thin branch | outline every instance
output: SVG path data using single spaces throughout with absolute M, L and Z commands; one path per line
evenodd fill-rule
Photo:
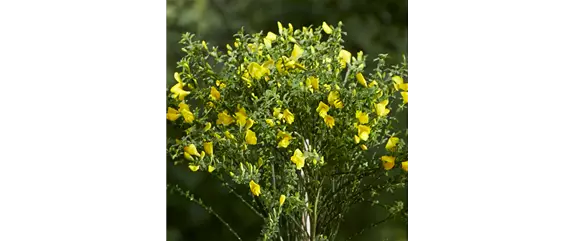
M 189 200 L 197 204 L 203 208 L 209 213 L 215 216 L 219 221 L 223 223 L 232 234 L 240 241 L 242 240 L 238 234 L 232 229 L 230 225 L 221 218 L 217 213 L 213 211 L 211 207 L 206 206 L 201 199 L 196 198 L 188 191 L 184 191 L 177 185 L 173 186 L 167 183 L 167 187 L 170 192 L 176 191 L 179 194 L 185 197 Z
M 381 220 L 374 223 L 373 223 L 367 227 L 364 228 L 358 232 L 348 237 L 347 240 L 348 241 L 352 239 L 357 236 L 361 235 L 362 234 L 366 231 L 375 227 L 389 220 L 392 216 L 393 215 L 388 215 L 387 217 Z
M 222 185 L 229 189 L 231 193 L 232 193 L 236 196 L 245 204 L 256 214 L 263 219 L 265 219 L 265 217 L 259 212 L 250 204 L 240 195 L 227 183 L 225 182 L 224 181 Z

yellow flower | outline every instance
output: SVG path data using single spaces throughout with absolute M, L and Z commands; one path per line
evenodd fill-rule
M 205 131 L 206 131 L 210 130 L 212 126 L 210 122 L 207 122 L 207 123 L 203 129 Z
M 319 88 L 319 79 L 316 77 L 314 76 L 310 76 L 312 77 L 307 78 L 306 83 L 307 87 L 309 87 L 312 93 L 313 91 L 314 90 L 318 90 Z
M 216 105 L 212 102 L 210 100 L 207 104 L 207 107 L 210 108 L 214 108 L 215 106 Z
M 378 86 L 378 83 L 377 82 L 373 80 L 373 81 L 369 83 L 368 87 Z
M 329 128 L 332 128 L 335 124 L 335 120 L 332 116 L 328 115 L 327 114 L 324 118 L 324 121 Z
M 218 114 L 218 118 L 216 122 L 218 125 L 222 124 L 226 126 L 234 122 L 234 119 L 225 111 L 223 112 Z
M 180 74 L 176 72 L 174 73 L 174 77 L 177 81 L 177 82 L 170 90 L 171 93 L 173 93 L 172 97 L 179 100 L 184 100 L 185 97 L 191 93 L 188 91 L 184 91 L 183 88 L 184 86 L 182 81 L 179 75 Z
M 208 49 L 207 45 L 205 41 L 202 41 L 202 45 L 204 48 L 204 49 L 208 50 Z
M 382 102 L 375 104 L 376 115 L 377 114 L 379 116 L 386 116 L 390 111 L 390 109 L 387 109 L 386 106 L 387 106 L 389 102 L 388 99 L 387 100 L 383 100 Z
M 273 108 L 273 115 L 275 118 L 282 119 L 283 115 L 281 112 L 281 108 Z
M 299 170 L 301 170 L 302 167 L 304 167 L 305 161 L 305 157 L 303 153 L 298 149 L 296 149 L 292 157 L 291 156 L 291 161 L 296 165 L 296 169 Z
M 291 55 L 290 59 L 295 61 L 299 59 L 302 55 L 304 52 L 300 47 L 298 44 L 294 44 L 294 46 Z
M 346 66 L 346 64 L 350 64 L 351 60 L 351 53 L 349 51 L 342 49 L 339 54 L 338 56 L 339 62 L 340 63 L 342 68 L 345 68 Z
M 364 124 L 368 123 L 369 119 L 368 114 L 365 113 L 361 111 L 356 111 L 356 117 L 359 121 L 359 123 Z
M 245 126 L 247 122 L 247 115 L 245 109 L 241 107 L 238 107 L 238 112 L 235 113 L 236 123 L 241 127 Z
M 366 145 L 364 145 L 364 144 L 360 146 L 362 150 L 367 150 L 368 149 Z
M 271 119 L 266 119 L 265 122 L 271 127 L 275 126 L 275 124 L 273 120 Z
M 190 110 L 188 105 L 184 102 L 183 101 L 179 103 L 178 106 L 179 107 L 178 111 L 187 110 L 189 111 Z
M 252 131 L 248 129 L 246 132 L 245 141 L 246 139 L 247 144 L 252 145 L 258 144 L 257 143 L 257 138 L 255 132 Z
M 325 22 L 322 23 L 322 28 L 325 33 L 327 34 L 331 34 L 332 32 L 332 30 L 330 26 Z
M 200 160 L 203 160 L 206 154 L 205 151 L 202 151 L 200 155 Z
M 183 109 L 182 111 L 181 109 L 181 114 L 182 114 L 186 123 L 192 123 L 195 119 L 195 118 L 192 112 L 191 112 L 187 109 Z
M 278 147 L 285 148 L 289 145 L 292 138 L 291 134 L 286 132 L 280 131 L 279 132 L 277 137 L 280 139 L 281 139 L 278 144 Z
M 277 22 L 279 34 L 281 35 L 283 30 L 283 26 L 282 25 L 280 22 Z
M 328 103 L 333 106 L 335 101 L 339 99 L 339 93 L 336 91 L 331 91 L 328 96 Z
M 226 137 L 227 138 L 231 140 L 234 140 L 235 139 L 234 135 L 229 132 L 230 131 L 225 131 L 224 134 Z
M 393 168 L 395 164 L 395 157 L 389 156 L 383 156 L 380 158 L 383 164 L 383 166 L 385 170 L 389 170 Z
M 401 163 L 401 165 L 402 169 L 408 172 L 408 161 L 405 161 Z
M 260 185 L 259 185 L 252 180 L 251 180 L 249 184 L 250 188 L 251 191 L 253 195 L 258 196 L 261 194 Z
M 178 111 L 170 107 L 168 107 L 168 111 L 166 115 L 168 120 L 173 121 L 177 120 L 181 115 L 180 115 Z
M 214 171 L 215 169 L 216 168 L 210 165 L 208 167 L 208 172 L 210 173 Z
M 327 114 L 328 110 L 329 112 L 330 107 L 321 101 L 319 104 L 319 105 L 316 110 L 319 114 L 320 117 L 324 118 Z
M 403 99 L 403 103 L 406 104 L 408 103 L 408 92 L 403 92 L 405 91 L 401 92 L 401 95 Z
M 213 154 L 213 142 L 205 142 L 203 145 L 205 151 L 207 155 L 212 156 Z
M 355 135 L 354 138 L 355 145 L 356 144 L 358 144 L 359 143 L 361 139 L 360 140 L 359 136 Z
M 404 83 L 404 81 L 402 77 L 398 76 L 394 76 L 391 78 L 394 83 L 393 85 L 394 85 L 395 90 L 399 91 L 397 90 L 401 89 L 400 90 L 408 91 L 408 83 Z
M 275 41 L 277 37 L 273 32 L 268 32 L 266 37 L 264 37 L 272 41 Z
M 251 62 L 248 66 L 248 71 L 250 76 L 258 80 L 270 73 L 270 71 L 269 69 L 258 64 L 254 62 Z
M 222 89 L 226 87 L 226 84 L 219 80 L 216 80 L 216 85 L 218 88 L 219 86 L 221 90 Z
M 363 73 L 357 73 L 356 75 L 356 79 L 357 79 L 359 83 L 365 87 L 367 87 L 367 84 L 365 79 L 363 75 L 361 74 Z
M 280 207 L 284 204 L 286 197 L 285 195 L 281 195 L 279 201 Z
M 211 87 L 210 96 L 212 99 L 216 101 L 220 99 L 221 96 L 219 91 L 214 87 Z
M 293 114 L 287 109 L 286 108 L 283 112 L 283 116 L 286 122 L 289 124 L 293 123 L 295 118 L 294 114 Z
M 189 153 L 185 152 L 184 151 L 184 155 L 185 159 L 190 160 L 192 160 L 191 155 Z
M 344 108 L 343 107 L 343 102 L 338 99 L 334 101 L 334 107 L 338 109 Z
M 200 167 L 199 165 L 189 165 L 190 170 L 192 170 L 194 172 L 198 171 Z
M 247 118 L 246 124 L 246 128 L 248 129 L 252 127 L 254 123 L 254 119 L 253 121 L 250 117 L 248 120 Z
M 367 140 L 370 133 L 371 128 L 368 126 L 362 125 L 358 125 L 357 127 L 358 131 L 358 135 L 360 138 L 361 139 L 365 141 Z
M 397 137 L 390 137 L 385 147 L 388 150 L 394 150 L 399 141 L 399 138 Z
M 197 150 L 195 145 L 193 144 L 191 144 L 189 145 L 185 147 L 184 146 L 184 151 L 191 155 L 194 155 L 199 157 L 200 155 L 200 154 Z

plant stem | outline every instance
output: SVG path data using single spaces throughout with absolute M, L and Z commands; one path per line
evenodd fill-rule
M 203 208 L 209 213 L 215 216 L 219 221 L 223 223 L 232 234 L 240 241 L 242 240 L 236 232 L 232 229 L 230 225 L 221 218 L 217 213 L 213 211 L 211 207 L 206 206 L 201 199 L 196 198 L 191 194 L 187 191 L 184 192 L 178 185 L 173 186 L 169 184 L 166 187 L 172 191 L 176 191 L 181 195 L 185 197 L 189 200 L 196 203 L 197 204 Z

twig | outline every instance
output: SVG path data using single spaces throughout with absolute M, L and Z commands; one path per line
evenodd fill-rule
M 227 228 L 237 239 L 241 241 L 242 240 L 236 232 L 232 229 L 230 225 L 221 218 L 218 214 L 213 211 L 211 207 L 206 206 L 201 199 L 196 199 L 193 195 L 188 192 L 190 191 L 184 191 L 177 185 L 173 186 L 169 184 L 167 184 L 167 186 L 168 190 L 172 191 L 176 191 L 181 195 L 185 197 L 189 200 L 199 205 L 203 208 L 209 213 L 215 216 L 219 221 L 223 223 Z
M 364 228 L 358 232 L 348 237 L 347 240 L 348 241 L 354 238 L 355 237 L 360 235 L 366 231 L 379 225 L 380 224 L 385 222 L 389 220 L 392 216 L 393 215 L 388 215 L 387 217 L 381 220 L 374 223 L 373 223 L 367 227 Z

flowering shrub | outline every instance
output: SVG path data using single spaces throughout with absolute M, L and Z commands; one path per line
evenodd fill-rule
M 266 222 L 261 232 L 262 240 L 334 240 L 341 222 L 352 205 L 363 202 L 373 202 L 380 193 L 406 187 L 408 166 L 407 129 L 399 129 L 397 115 L 406 111 L 408 103 L 407 63 L 395 66 L 385 66 L 386 55 L 379 55 L 374 61 L 376 66 L 371 74 L 364 73 L 367 56 L 360 52 L 354 55 L 343 48 L 341 23 L 336 27 L 323 23 L 322 27 L 294 29 L 290 23 L 287 28 L 278 22 L 278 32 L 244 34 L 242 30 L 235 35 L 235 42 L 223 52 L 202 41 L 194 40 L 194 35 L 184 34 L 181 41 L 186 56 L 178 63 L 179 72 L 173 74 L 177 82 L 167 93 L 167 120 L 182 131 L 180 137 L 167 140 L 168 152 L 177 165 L 187 165 L 192 176 L 196 172 L 207 172 L 216 177 Z M 233 229 L 202 201 L 178 186 L 168 184 L 168 189 L 186 196 L 215 215 L 240 239 Z M 408 217 L 401 201 L 387 207 L 392 216 Z M 241 186 L 248 187 L 249 192 L 238 192 Z

